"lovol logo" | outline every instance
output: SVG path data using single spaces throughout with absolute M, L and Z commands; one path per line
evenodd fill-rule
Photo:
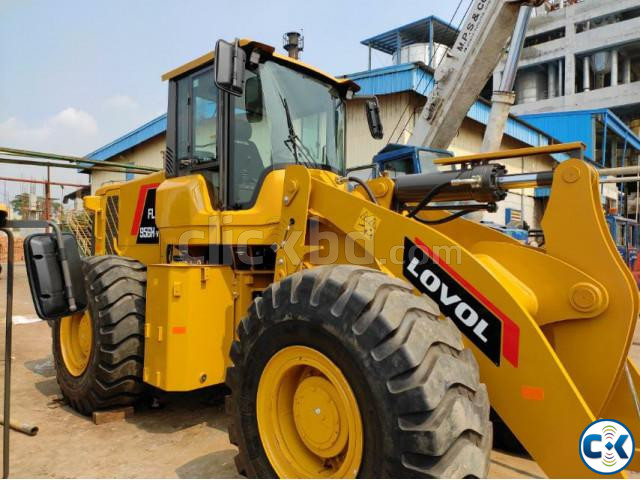
M 140 189 L 132 226 L 131 235 L 135 235 L 137 244 L 159 244 L 159 231 L 155 223 L 155 200 L 157 184 L 149 184 L 143 185 Z
M 465 336 L 494 363 L 499 366 L 501 358 L 501 346 L 503 323 L 509 327 L 505 331 L 505 340 L 502 348 L 504 357 L 513 365 L 517 367 L 518 361 L 519 328 L 447 264 L 442 261 L 431 249 L 418 239 L 415 244 L 405 237 L 403 265 L 403 274 L 419 291 L 427 295 L 438 304 L 442 313 L 453 321 Z
M 634 439 L 627 427 L 618 421 L 606 419 L 602 419 L 592 423 L 585 429 L 580 438 L 580 455 L 586 466 L 597 474 L 608 475 L 617 473 L 627 467 L 632 460 L 635 449 Z

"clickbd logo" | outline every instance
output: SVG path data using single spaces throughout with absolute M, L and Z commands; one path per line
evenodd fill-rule
M 585 429 L 580 438 L 580 455 L 586 466 L 596 473 L 605 475 L 620 472 L 631 462 L 635 448 L 634 440 L 629 430 L 621 423 L 614 420 L 604 419 L 593 422 Z

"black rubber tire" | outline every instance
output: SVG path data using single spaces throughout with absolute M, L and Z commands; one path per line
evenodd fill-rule
M 252 305 L 238 332 L 239 338 L 232 345 L 231 358 L 235 365 L 227 370 L 227 383 L 232 391 L 225 404 L 230 417 L 229 438 L 240 449 L 235 461 L 238 471 L 249 477 L 275 477 L 262 446 L 256 419 L 256 392 L 264 366 L 276 352 L 289 345 L 301 345 L 314 348 L 330 358 L 341 370 L 352 388 L 361 412 L 364 431 L 363 459 L 358 476 L 364 478 L 449 477 L 484 477 L 488 472 L 492 433 L 486 387 L 480 383 L 477 364 L 471 352 L 463 347 L 460 334 L 451 321 L 439 318 L 437 307 L 428 298 L 415 296 L 408 284 L 371 269 L 337 265 L 305 270 L 270 286 Z
M 67 369 L 63 360 L 60 344 L 60 321 L 54 322 L 52 331 L 54 360 L 57 380 L 63 395 L 70 406 L 81 414 L 89 415 L 94 411 L 120 406 L 132 405 L 138 400 L 143 390 L 142 375 L 144 352 L 145 297 L 146 291 L 146 267 L 135 260 L 123 257 L 107 255 L 83 259 L 83 272 L 88 301 L 88 307 L 92 321 L 93 343 L 87 367 L 80 376 L 74 376 Z

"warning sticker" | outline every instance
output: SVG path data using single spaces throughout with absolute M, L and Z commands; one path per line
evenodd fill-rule
M 373 213 L 366 208 L 363 208 L 360 213 L 356 222 L 354 226 L 354 230 L 363 234 L 366 239 L 371 240 L 373 239 L 376 231 L 381 221 L 380 218 L 376 217 Z

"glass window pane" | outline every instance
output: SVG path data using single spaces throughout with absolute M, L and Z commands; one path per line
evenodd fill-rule
M 269 125 L 262 104 L 262 87 L 258 76 L 254 72 L 246 71 L 245 92 L 243 96 L 235 99 L 235 104 L 233 120 L 234 140 L 232 148 L 230 175 L 232 205 L 238 207 L 250 203 L 262 173 L 271 160 L 271 143 Z
M 188 111 L 189 107 L 189 100 L 190 78 L 186 77 L 177 82 L 177 138 L 176 146 L 177 150 L 176 155 L 179 160 L 189 158 L 189 133 L 188 129 L 189 119 L 189 115 Z
M 406 159 L 401 159 L 389 161 L 384 164 L 384 170 L 388 171 L 391 178 L 396 178 L 410 173 L 414 173 L 413 162 L 413 158 L 404 158 Z
M 344 104 L 336 91 L 329 85 L 272 61 L 259 65 L 257 70 L 247 71 L 244 95 L 235 99 L 233 120 L 234 140 L 231 145 L 230 186 L 230 205 L 234 208 L 243 208 L 250 204 L 265 168 L 296 162 L 314 168 L 327 168 L 339 172 L 344 172 L 344 135 L 345 121 Z
M 218 92 L 214 82 L 213 70 L 209 69 L 200 74 L 193 77 L 192 85 L 193 105 L 192 111 L 193 137 L 193 153 L 192 157 L 199 160 L 206 161 L 216 159 L 216 138 L 217 108 Z

